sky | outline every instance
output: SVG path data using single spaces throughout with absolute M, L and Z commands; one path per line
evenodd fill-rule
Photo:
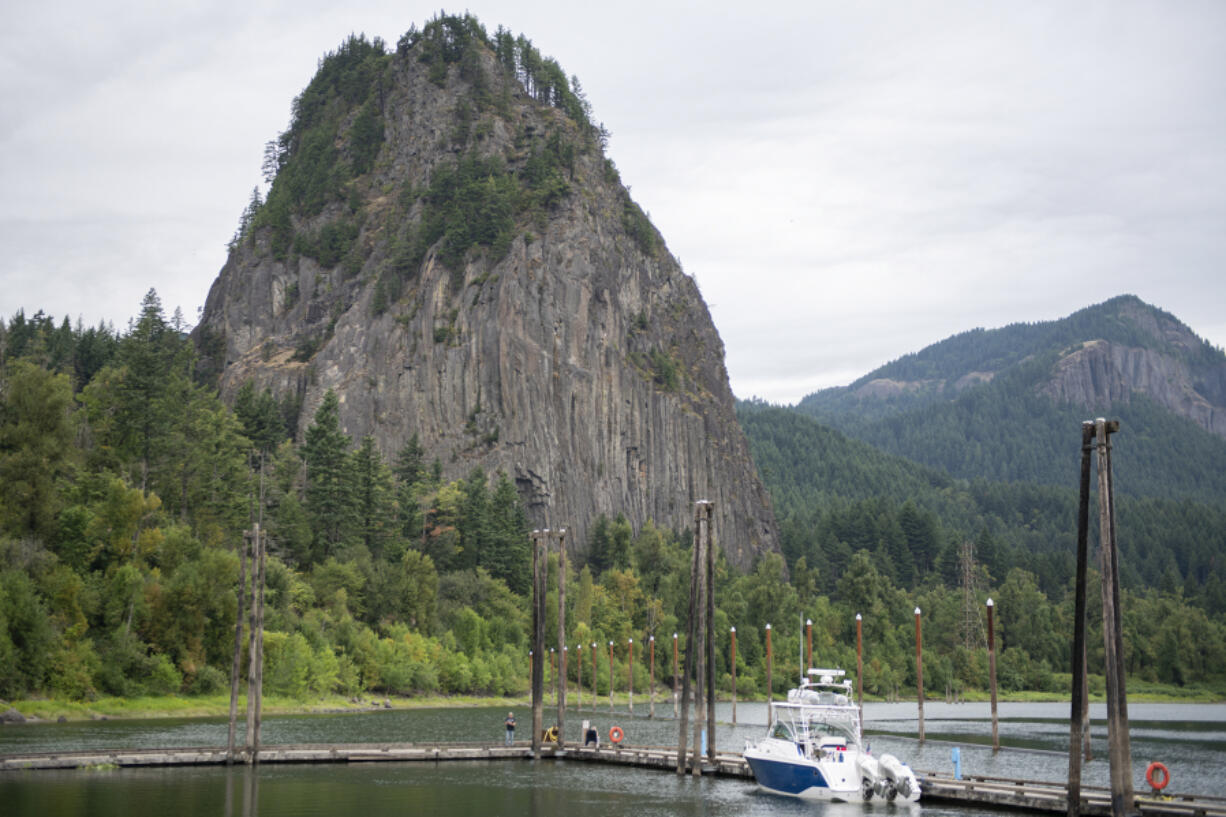
M 1226 2 L 1143 2 L 871 2 L 575 2 L 471 0 L 466 6 L 492 33 L 499 24 L 527 38 L 581 82 L 597 118 L 612 132 L 608 155 L 705 297 L 723 341 L 733 392 L 787 404 L 821 388 L 844 385 L 883 364 L 961 331 L 1057 318 L 1127 292 L 1172 313 L 1218 347 L 1226 346 Z M 288 127 L 291 101 L 309 82 L 320 58 L 354 32 L 394 42 L 438 11 L 437 2 L 208 0 L 60 1 L 7 4 L 0 18 L 0 318 L 24 309 L 124 329 L 150 287 L 194 324 L 259 174 L 264 144 Z

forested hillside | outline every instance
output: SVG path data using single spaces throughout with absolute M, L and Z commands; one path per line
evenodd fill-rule
M 737 411 L 780 521 L 781 546 L 793 577 L 837 598 L 855 553 L 869 553 L 883 580 L 902 590 L 966 587 L 964 549 L 974 556 L 969 592 L 995 595 L 1001 617 L 1008 619 L 1010 588 L 1025 587 L 1029 606 L 1025 656 L 1065 668 L 1056 633 L 1068 630 L 1068 596 L 1073 569 L 1081 422 L 1106 413 L 1123 424 L 1112 444 L 1122 578 L 1127 594 L 1125 624 L 1133 671 L 1159 666 L 1163 678 L 1185 684 L 1191 664 L 1211 667 L 1219 660 L 1226 607 L 1226 443 L 1216 431 L 1226 357 L 1168 314 L 1125 295 L 1058 321 L 963 333 L 889 364 L 848 386 L 812 394 L 793 409 L 743 401 Z M 1148 616 L 1183 607 L 1198 624 L 1195 632 L 1166 633 L 1179 647 L 1149 641 Z M 1046 626 L 1054 621 L 1049 648 L 1028 639 Z M 1071 393 L 1092 399 L 1088 404 L 1060 398 Z
M 1209 415 L 1226 413 L 1226 354 L 1197 337 L 1173 317 L 1130 296 L 1122 296 L 1055 321 L 965 332 L 890 363 L 844 388 L 826 390 L 805 397 L 795 408 L 878 448 L 942 470 L 955 477 L 1066 486 L 1075 472 L 1080 422 L 1108 412 L 1124 427 L 1119 443 L 1128 453 L 1117 460 L 1117 489 L 1124 495 L 1221 503 L 1226 496 L 1226 439 L 1161 402 L 1196 401 Z M 1117 368 L 1093 370 L 1083 392 L 1092 397 L 1108 393 L 1115 397 L 1079 404 L 1054 396 L 1052 384 L 1063 363 L 1082 353 L 1085 343 L 1111 344 L 1118 359 L 1134 353 Z M 1168 389 L 1173 395 L 1143 383 L 1142 375 Z
M 270 537 L 266 691 L 306 698 L 319 694 L 521 693 L 527 689 L 527 526 L 515 489 L 503 475 L 478 472 L 447 483 L 413 442 L 389 455 L 337 427 L 334 400 L 325 401 L 304 430 L 291 427 L 296 411 L 267 393 L 244 388 L 232 410 L 190 377 L 194 354 L 175 319 L 167 320 L 152 291 L 126 333 L 17 314 L 0 326 L 0 696 L 43 694 L 86 700 L 99 695 L 219 692 L 227 683 L 238 587 L 238 547 L 244 531 L 260 517 Z M 855 614 L 866 617 L 866 691 L 887 696 L 914 684 L 910 610 L 921 605 L 929 623 L 925 677 L 931 691 L 984 688 L 987 656 L 964 622 L 955 547 L 972 536 L 984 567 L 975 601 L 993 594 L 999 612 L 1004 689 L 1062 689 L 1070 605 L 1065 589 L 1073 496 L 1063 489 L 966 483 L 874 450 L 792 412 L 746 405 L 741 416 L 785 522 L 785 559 L 767 554 L 746 574 L 719 560 L 716 631 L 737 627 L 738 694 L 764 690 L 763 627 L 771 622 L 775 633 L 777 695 L 796 674 L 788 666 L 803 618 L 813 619 L 815 649 L 822 662 L 853 666 Z M 1222 683 L 1226 644 L 1219 561 L 1224 525 L 1219 510 L 1147 499 L 1120 507 L 1128 591 L 1125 623 L 1129 670 L 1140 680 L 1201 685 Z M 685 631 L 689 533 L 604 517 L 572 552 L 567 599 L 572 644 L 643 641 Z M 1172 517 L 1191 525 L 1186 535 L 1204 547 L 1186 562 L 1156 547 Z M 721 689 L 730 686 L 729 646 L 724 639 L 716 656 Z M 624 690 L 628 668 L 626 649 L 617 647 L 612 678 Z M 603 648 L 598 655 L 598 690 L 607 695 L 611 671 Z M 647 688 L 647 663 L 635 661 L 635 688 Z M 670 661 L 657 660 L 658 681 L 670 681 Z

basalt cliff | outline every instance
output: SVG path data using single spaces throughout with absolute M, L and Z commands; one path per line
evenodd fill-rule
M 774 517 L 735 416 L 719 337 L 693 278 L 684 273 L 605 155 L 606 131 L 595 123 L 578 84 L 524 39 L 500 30 L 492 37 L 470 16 L 438 18 L 392 47 L 355 37 L 321 61 L 317 75 L 294 103 L 290 128 L 266 148 L 267 198 L 254 194 L 194 334 L 202 359 L 228 399 L 246 382 L 301 397 L 300 434 L 329 388 L 339 396 L 342 427 L 355 440 L 370 434 L 389 460 L 414 434 L 449 479 L 480 467 L 512 476 L 536 526 L 568 526 L 578 547 L 595 516 L 622 513 L 636 526 L 647 520 L 680 529 L 690 524 L 694 500 L 715 501 L 717 539 L 731 563 L 747 568 L 762 551 L 777 549 Z

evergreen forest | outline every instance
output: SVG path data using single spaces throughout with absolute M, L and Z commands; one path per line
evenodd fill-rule
M 168 318 L 152 289 L 124 332 L 19 312 L 0 325 L 0 697 L 40 695 L 87 701 L 99 696 L 218 693 L 228 687 L 243 535 L 258 521 L 269 536 L 265 691 L 306 700 L 323 695 L 519 695 L 528 689 L 530 551 L 525 511 L 508 476 L 475 471 L 449 482 L 415 438 L 396 452 L 380 452 L 370 439 L 351 440 L 339 426 L 336 395 L 329 393 L 300 430 L 298 397 L 243 387 L 230 407 L 194 378 L 196 353 L 177 314 Z M 983 690 L 988 679 L 981 620 L 966 614 L 992 595 L 999 613 L 999 679 L 1003 689 L 1063 692 L 1067 686 L 1073 496 L 1069 489 L 962 481 L 854 441 L 794 411 L 743 403 L 740 416 L 781 518 L 783 554 L 767 554 L 745 575 L 718 561 L 716 633 L 737 629 L 737 691 L 742 698 L 765 693 L 764 627 L 773 625 L 776 695 L 793 683 L 803 619 L 812 620 L 815 663 L 854 667 L 855 615 L 864 615 L 866 692 L 883 697 L 905 694 L 914 687 L 912 607 L 924 609 L 925 681 L 930 696 Z M 1121 504 L 1126 590 L 1124 626 L 1128 669 L 1135 681 L 1221 691 L 1226 660 L 1226 603 L 1214 554 L 1222 552 L 1222 510 L 1195 503 L 1136 499 Z M 596 650 L 597 691 L 627 688 L 630 638 L 642 645 L 686 630 L 690 534 L 614 517 L 601 517 L 567 563 L 568 640 L 575 645 L 615 643 L 614 655 Z M 546 643 L 556 643 L 557 563 L 551 558 Z M 722 690 L 731 689 L 730 644 L 717 638 L 717 676 Z M 672 682 L 669 649 L 654 663 L 658 685 Z M 633 687 L 647 689 L 649 665 L 640 646 Z M 1169 545 L 1176 523 L 1204 550 Z M 967 586 L 961 545 L 974 541 L 973 575 Z M 1091 628 L 1091 669 L 1101 658 L 1101 635 Z

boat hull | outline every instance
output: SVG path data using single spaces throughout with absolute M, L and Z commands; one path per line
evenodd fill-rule
M 797 756 L 795 760 L 747 751 L 744 755 L 753 772 L 758 785 L 764 790 L 773 793 L 806 799 L 857 802 L 862 799 L 860 776 L 853 763 L 819 763 Z

